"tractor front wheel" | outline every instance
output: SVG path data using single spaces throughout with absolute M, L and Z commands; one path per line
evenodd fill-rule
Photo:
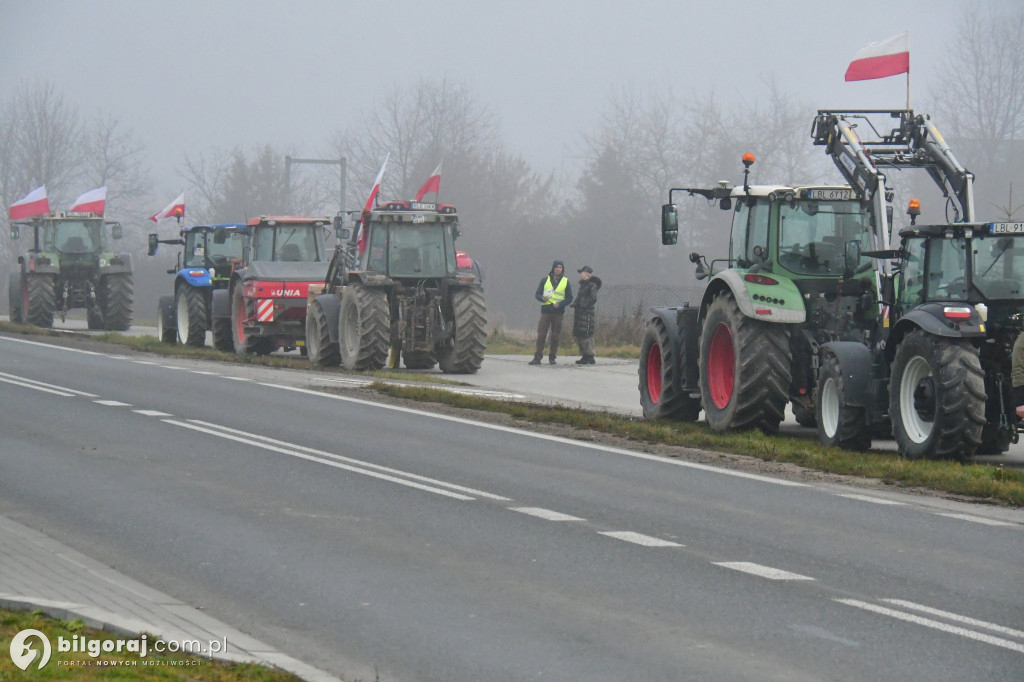
M 689 396 L 686 392 L 677 388 L 681 383 L 682 373 L 681 358 L 662 320 L 656 319 L 648 322 L 640 348 L 639 365 L 639 388 L 641 405 L 645 419 L 671 419 L 693 422 L 697 420 L 701 409 L 700 400 Z
M 331 341 L 327 321 L 327 317 L 322 305 L 319 301 L 314 300 L 310 305 L 306 318 L 306 343 L 307 357 L 312 365 L 326 367 L 339 365 L 341 360 L 338 343 Z
M 783 418 L 790 384 L 792 355 L 790 350 L 788 326 L 751 319 L 740 311 L 731 292 L 723 291 L 716 295 L 708 307 L 701 334 L 700 355 L 700 381 L 703 407 L 709 428 L 717 432 L 757 428 L 768 433 L 776 433 Z
M 12 323 L 20 324 L 24 322 L 24 313 L 23 308 L 24 304 L 21 279 L 20 273 L 11 273 L 9 276 L 9 287 L 8 291 L 9 305 L 9 318 Z
M 162 296 L 158 302 L 157 327 L 157 335 L 161 342 L 174 345 L 177 341 L 177 330 L 173 327 L 174 315 L 174 296 Z
M 837 357 L 831 353 L 826 353 L 819 370 L 819 374 L 815 398 L 815 414 L 819 439 L 823 444 L 842 448 L 846 450 L 865 451 L 871 447 L 871 433 L 865 421 L 865 407 L 854 407 L 846 404 L 847 394 L 846 380 Z
M 900 342 L 893 361 L 890 385 L 890 414 L 899 451 L 908 458 L 961 459 L 973 455 L 981 443 L 985 417 L 985 403 L 984 378 L 977 349 L 962 340 L 935 336 L 919 329 L 910 333 Z
M 177 328 L 177 339 L 180 344 L 195 347 L 201 347 L 205 345 L 206 328 L 206 301 L 203 291 L 183 283 L 177 290 L 175 307 Z
M 387 362 L 390 346 L 390 317 L 387 293 L 384 289 L 366 287 L 358 283 L 344 288 L 339 316 L 339 329 L 338 333 L 340 357 L 341 362 L 347 370 L 374 370 L 383 368 Z

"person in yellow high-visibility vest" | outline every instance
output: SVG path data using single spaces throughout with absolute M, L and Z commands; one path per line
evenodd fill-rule
M 549 274 L 541 280 L 534 297 L 541 302 L 541 313 L 537 331 L 538 335 L 534 357 L 529 364 L 540 365 L 545 346 L 549 344 L 549 363 L 555 365 L 561 332 L 564 310 L 573 300 L 572 290 L 567 277 L 564 276 L 564 263 L 555 259 Z

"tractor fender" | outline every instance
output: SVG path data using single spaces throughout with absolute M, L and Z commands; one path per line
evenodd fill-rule
M 113 256 L 109 259 L 105 257 L 101 258 L 100 263 L 100 276 L 115 274 L 132 274 L 132 269 L 131 258 L 129 254 L 119 254 Z M 112 262 L 116 258 L 119 262 Z
M 920 329 L 929 334 L 947 338 L 985 338 L 984 326 L 977 311 L 972 311 L 971 318 L 962 324 L 953 325 L 946 321 L 943 315 L 944 304 L 935 303 L 918 306 L 902 317 L 895 323 L 886 344 L 886 354 L 890 360 L 895 356 L 896 348 L 905 336 L 916 329 Z
M 319 302 L 325 314 L 331 343 L 338 343 L 339 325 L 339 320 L 341 300 L 338 296 L 332 293 L 318 295 L 313 300 Z
M 835 341 L 822 344 L 820 348 L 820 356 L 823 362 L 826 353 L 835 357 L 845 378 L 845 389 L 842 398 L 845 405 L 856 407 L 866 407 L 869 402 L 869 387 L 873 374 L 873 360 L 871 350 L 862 343 L 854 342 Z
M 211 310 L 211 318 L 216 319 L 231 318 L 231 302 L 230 291 L 227 287 L 223 289 L 216 289 L 212 291 Z
M 48 274 L 59 275 L 60 271 L 59 258 L 50 258 L 50 263 L 46 264 L 40 263 L 37 255 L 26 257 L 20 254 L 18 261 L 26 275 L 39 274 Z M 49 257 L 50 253 L 45 255 Z
M 696 390 L 699 386 L 699 365 L 698 361 L 700 336 L 700 309 L 691 306 L 687 303 L 680 307 L 651 307 L 648 312 L 648 321 L 661 320 L 673 346 L 674 356 L 680 359 L 681 371 L 673 373 L 674 390 Z
M 182 282 L 193 287 L 212 287 L 212 277 L 209 271 L 204 268 L 184 268 L 178 271 L 175 284 L 175 289 Z M 190 273 L 201 273 L 200 275 L 194 275 Z
M 713 277 L 706 288 L 701 303 L 701 317 L 714 297 L 726 288 L 731 291 L 740 311 L 745 316 L 767 322 L 791 324 L 800 324 L 806 322 L 806 310 L 799 292 L 790 280 L 768 273 L 764 273 L 779 283 L 772 287 L 772 293 L 786 300 L 790 307 L 783 307 L 769 303 L 755 302 L 752 297 L 750 287 L 755 286 L 761 289 L 768 289 L 763 285 L 749 285 L 744 279 L 744 273 L 734 269 L 727 269 Z M 766 315 L 757 311 L 768 311 Z M 774 291 L 774 286 L 781 287 Z

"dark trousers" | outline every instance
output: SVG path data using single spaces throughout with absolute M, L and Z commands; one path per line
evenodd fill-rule
M 541 313 L 537 329 L 537 338 L 535 354 L 535 359 L 540 359 L 543 355 L 546 339 L 550 346 L 549 358 L 554 359 L 557 355 L 562 326 L 563 313 Z

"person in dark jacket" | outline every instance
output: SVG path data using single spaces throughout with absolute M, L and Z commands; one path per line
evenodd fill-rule
M 564 276 L 564 263 L 555 259 L 549 274 L 541 280 L 534 297 L 541 302 L 541 313 L 537 331 L 538 335 L 535 354 L 529 365 L 540 365 L 547 339 L 549 339 L 549 364 L 555 364 L 561 332 L 564 309 L 573 302 L 572 290 L 567 277 Z
M 594 276 L 592 267 L 585 265 L 578 270 L 580 277 L 578 294 L 575 300 L 571 305 L 574 309 L 574 318 L 573 333 L 582 357 L 575 363 L 579 365 L 596 364 L 594 353 L 594 337 L 597 294 L 602 284 L 600 278 Z

